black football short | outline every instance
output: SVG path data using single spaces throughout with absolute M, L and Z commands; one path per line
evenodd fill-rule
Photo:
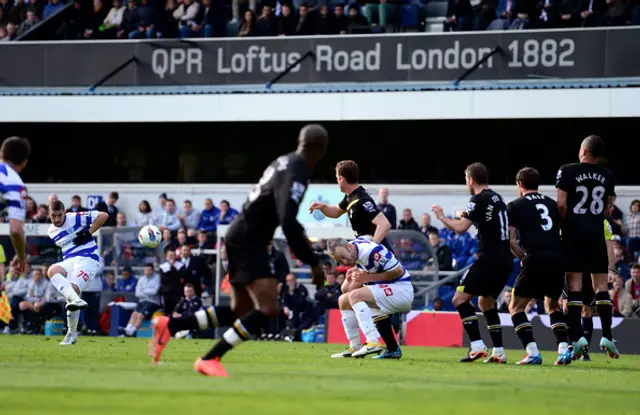
M 511 258 L 492 258 L 481 255 L 463 275 L 459 283 L 457 290 L 475 296 L 490 297 L 497 299 L 508 281 L 513 269 L 513 262 Z
M 573 273 L 580 273 L 584 272 L 594 274 L 606 274 L 608 271 L 608 259 L 606 243 L 604 233 L 600 234 L 567 234 L 563 239 L 566 262 L 566 266 L 565 271 Z
M 562 294 L 565 284 L 565 268 L 563 255 L 561 250 L 547 250 L 543 251 L 539 251 L 526 255 L 522 262 L 521 270 L 514 285 L 513 295 L 525 298 L 541 299 L 547 297 L 557 301 Z
M 250 284 L 259 279 L 266 278 L 277 278 L 274 273 L 271 261 L 267 251 L 267 246 L 261 247 L 250 247 L 246 246 L 242 247 L 227 243 L 226 245 L 228 260 L 229 282 L 233 285 L 240 285 L 245 286 Z

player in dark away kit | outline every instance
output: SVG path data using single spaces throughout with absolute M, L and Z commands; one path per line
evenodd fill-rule
M 383 213 L 378 209 L 376 204 L 369 194 L 359 183 L 359 167 L 353 160 L 340 161 L 336 166 L 336 178 L 341 190 L 346 195 L 337 206 L 332 206 L 319 202 L 313 202 L 309 208 L 310 212 L 314 210 L 320 210 L 326 217 L 337 218 L 348 212 L 351 225 L 356 237 L 369 236 L 375 241 L 393 251 L 385 237 L 391 228 L 391 224 Z M 390 316 L 380 316 L 375 319 L 376 327 L 386 345 L 386 350 L 375 358 L 391 358 L 398 359 L 402 357 L 402 352 L 394 335 Z M 347 349 L 344 356 L 349 358 Z
M 478 258 L 462 277 L 453 299 L 453 304 L 459 313 L 470 341 L 470 351 L 460 362 L 472 362 L 488 356 L 487 349 L 482 341 L 476 314 L 471 302 L 473 297 L 479 296 L 478 304 L 485 317 L 494 347 L 491 355 L 486 359 L 484 363 L 506 363 L 506 354 L 503 347 L 502 329 L 496 304 L 496 300 L 506 284 L 513 267 L 512 255 L 510 251 L 508 214 L 506 205 L 499 194 L 488 188 L 489 176 L 486 166 L 480 163 L 473 163 L 466 168 L 465 173 L 467 186 L 472 196 L 467 206 L 467 210 L 460 219 L 450 219 L 445 216 L 442 207 L 435 205 L 431 208 L 437 218 L 448 228 L 458 233 L 464 233 L 473 225 L 477 227 L 479 244 Z
M 595 293 L 595 302 L 602 326 L 602 338 L 599 346 L 612 358 L 619 358 L 619 353 L 612 336 L 612 302 L 607 289 L 608 263 L 607 249 L 603 227 L 605 216 L 613 202 L 615 187 L 613 175 L 610 170 L 597 164 L 597 159 L 603 155 L 604 143 L 600 137 L 592 135 L 582 141 L 579 153 L 580 163 L 564 165 L 558 170 L 556 182 L 558 207 L 562 218 L 562 235 L 566 260 L 567 304 L 567 323 L 569 327 L 569 336 L 573 344 L 573 359 L 580 358 L 589 344 L 583 335 L 581 325 L 583 272 L 590 273 Z
M 231 326 L 224 334 L 222 339 L 205 355 L 195 361 L 195 370 L 207 376 L 228 376 L 220 361 L 223 355 L 234 347 L 256 335 L 279 313 L 279 307 L 277 287 L 279 280 L 271 271 L 269 255 L 267 249 L 277 227 L 280 226 L 297 258 L 311 266 L 312 282 L 317 285 L 324 283 L 324 274 L 301 225 L 296 218 L 300 204 L 306 191 L 311 173 L 317 164 L 325 155 L 328 143 L 328 134 L 322 126 L 312 124 L 304 127 L 300 132 L 297 151 L 280 157 L 269 165 L 258 183 L 250 193 L 242 211 L 229 227 L 226 237 L 226 245 L 229 263 L 230 282 L 232 286 L 231 307 L 213 306 L 197 312 L 192 316 L 174 319 L 162 316 L 153 322 L 154 333 L 150 345 L 150 353 L 156 363 L 159 359 L 161 352 L 174 334 L 183 330 L 198 330 Z
M 568 346 L 568 334 L 564 315 L 559 306 L 558 300 L 562 294 L 564 286 L 564 259 L 563 248 L 560 232 L 560 217 L 556 201 L 538 192 L 540 177 L 538 171 L 530 167 L 525 167 L 516 174 L 516 182 L 520 197 L 508 204 L 510 239 L 511 249 L 514 255 L 523 262 L 514 286 L 512 299 L 509 308 L 514 328 L 526 351 L 525 357 L 516 364 L 523 365 L 539 365 L 543 362 L 533 335 L 533 328 L 524 311 L 529 300 L 545 297 L 545 306 L 558 346 L 558 357 L 554 365 L 569 365 L 572 361 L 572 354 Z

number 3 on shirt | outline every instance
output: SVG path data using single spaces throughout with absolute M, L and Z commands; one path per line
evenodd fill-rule
M 380 284 L 379 287 L 384 290 L 383 291 L 386 297 L 390 296 L 394 295 L 393 294 L 392 288 L 390 287 L 386 284 Z

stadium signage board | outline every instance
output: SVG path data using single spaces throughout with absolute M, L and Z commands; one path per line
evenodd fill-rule
M 601 78 L 637 76 L 640 72 L 640 56 L 629 49 L 640 43 L 640 28 L 608 29 L 595 29 L 483 32 L 457 34 L 412 34 L 377 36 L 349 36 L 233 39 L 96 42 L 64 42 L 58 43 L 18 42 L 0 45 L 0 61 L 10 63 L 0 66 L 0 87 L 29 87 L 90 86 L 133 57 L 138 60 L 120 71 L 104 85 L 126 86 L 258 84 L 267 83 L 291 64 L 310 51 L 314 54 L 292 70 L 281 82 L 286 83 L 392 82 L 397 81 L 425 82 L 436 81 L 453 81 L 499 45 L 503 53 L 491 56 L 469 79 L 480 80 L 527 80 L 543 78 Z

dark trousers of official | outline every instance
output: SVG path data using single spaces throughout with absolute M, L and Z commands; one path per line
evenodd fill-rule
M 9 324 L 10 329 L 13 330 L 17 329 L 18 321 L 18 317 L 20 314 L 19 304 L 24 300 L 24 296 L 13 296 L 10 302 L 10 305 L 12 314 L 12 318 Z
M 83 292 L 81 296 L 83 300 L 88 303 L 88 309 L 83 311 L 81 315 L 81 318 L 87 330 L 92 330 L 96 331 L 96 332 L 100 330 L 100 326 L 99 322 L 100 318 L 100 300 L 101 292 Z

